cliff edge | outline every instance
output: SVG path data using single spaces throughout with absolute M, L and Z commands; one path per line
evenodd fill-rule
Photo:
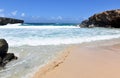
M 12 18 L 0 17 L 0 25 L 12 24 L 19 23 L 24 23 L 24 21 L 22 20 Z

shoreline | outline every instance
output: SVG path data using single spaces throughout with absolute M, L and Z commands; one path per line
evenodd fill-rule
M 102 77 L 109 78 L 118 78 L 120 77 L 119 73 L 120 69 L 117 67 L 120 65 L 119 60 L 120 62 L 120 57 L 118 57 L 120 52 L 118 51 L 120 51 L 119 46 L 120 48 L 120 41 L 118 37 L 117 39 L 105 40 L 89 42 L 84 43 L 80 44 L 73 45 L 73 46 L 66 49 L 55 59 L 51 62 L 46 65 L 40 69 L 35 74 L 32 78 L 81 78 L 104 78 Z M 117 51 L 118 54 L 117 55 L 115 51 Z M 96 52 L 97 50 L 97 54 Z
M 42 78 L 42 76 L 43 76 L 48 72 L 53 70 L 65 61 L 68 56 L 70 52 L 70 50 L 74 48 L 75 47 L 71 45 L 69 46 L 65 49 L 60 52 L 56 55 L 56 58 L 55 58 L 50 61 L 44 66 L 38 69 L 32 77 L 33 78 L 37 78 L 41 77 Z

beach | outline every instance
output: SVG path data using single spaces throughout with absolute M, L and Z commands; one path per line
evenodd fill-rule
M 8 0 L 1 1 L 0 16 L 0 78 L 120 78 L 120 8 L 119 1 L 104 1 L 100 0 L 98 1 L 94 0 L 86 3 L 86 1 L 82 0 L 50 0 L 52 1 L 44 0 L 37 0 L 35 1 L 31 0 L 27 2 L 24 0 L 16 0 L 12 2 Z
M 58 58 L 53 61 L 49 63 L 38 71 L 32 78 L 120 78 L 120 73 L 119 75 L 120 69 L 120 47 L 120 42 L 119 38 L 117 39 L 108 40 L 96 41 L 87 43 L 77 44 L 79 45 L 74 45 L 63 52 L 63 54 L 58 57 Z

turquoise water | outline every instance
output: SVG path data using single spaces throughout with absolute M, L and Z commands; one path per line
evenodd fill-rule
M 119 38 L 120 36 L 120 29 L 101 28 L 81 28 L 79 27 L 75 24 L 56 24 L 41 24 L 23 24 L 25 25 L 16 24 L 10 25 L 12 24 L 8 24 L 8 25 L 0 27 L 0 38 L 5 38 L 9 44 L 10 48 L 9 47 L 9 52 L 11 52 L 18 56 L 18 60 L 13 61 L 7 64 L 6 67 L 0 70 L 0 78 L 30 78 L 38 69 L 46 64 L 51 60 L 55 58 L 57 54 L 58 54 L 67 47 L 72 44 L 79 44 L 85 42 L 89 42 L 99 40 L 103 40 L 115 38 Z
M 75 26 L 79 24 L 76 23 L 25 23 L 22 25 L 27 26 L 43 26 L 47 25 L 48 26 Z

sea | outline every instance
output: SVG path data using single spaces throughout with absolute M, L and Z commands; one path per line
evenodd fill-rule
M 89 42 L 101 40 L 107 40 L 111 39 L 118 38 L 120 37 L 120 29 L 112 28 L 102 28 L 98 27 L 92 28 L 80 28 L 78 24 L 70 23 L 25 23 L 23 24 L 8 24 L 4 26 L 0 26 L 0 38 L 2 38 L 6 39 L 9 45 L 9 49 L 8 51 L 9 53 L 13 53 L 19 58 L 16 60 L 14 60 L 8 63 L 4 68 L 0 68 L 0 78 L 28 78 L 32 77 L 35 73 L 39 69 L 47 64 L 54 59 L 58 57 L 56 56 L 59 54 L 65 49 L 71 45 L 77 44 L 81 44 L 85 42 Z

